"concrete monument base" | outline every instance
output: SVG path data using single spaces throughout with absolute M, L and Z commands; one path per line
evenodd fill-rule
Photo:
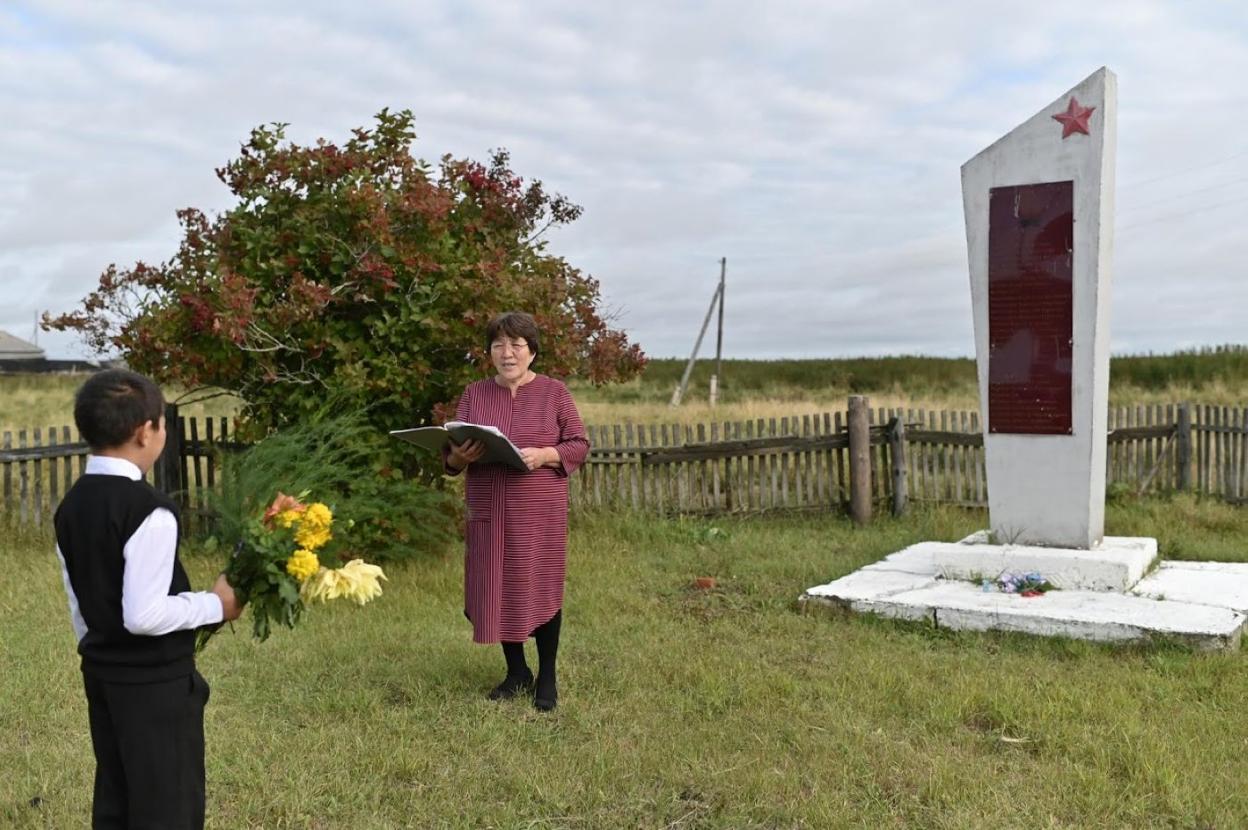
M 956 543 L 940 546 L 933 554 L 937 572 L 944 578 L 979 582 L 983 579 L 995 580 L 1000 574 L 1039 572 L 1056 588 L 1064 590 L 1080 590 L 1125 592 L 1137 583 L 1152 566 L 1158 556 L 1156 539 L 1140 537 L 1105 537 L 1101 543 L 1088 550 L 1008 544 L 993 544 L 986 530 Z
M 944 629 L 977 631 L 1000 630 L 1110 642 L 1144 641 L 1157 636 L 1182 640 L 1199 649 L 1238 649 L 1248 610 L 1248 564 L 1166 562 L 1144 577 L 1156 556 L 1156 540 L 1108 538 L 1100 550 L 1078 551 L 1082 561 L 1072 562 L 1073 550 L 987 544 L 985 534 L 976 534 L 958 543 L 921 542 L 825 585 L 809 588 L 799 600 L 806 609 L 831 608 L 931 623 Z M 984 589 L 978 579 L 994 580 L 1004 572 L 1015 573 L 1037 571 L 1061 589 L 1030 597 Z

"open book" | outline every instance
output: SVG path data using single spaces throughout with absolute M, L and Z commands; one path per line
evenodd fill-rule
M 482 443 L 486 446 L 485 453 L 477 463 L 501 463 L 523 471 L 528 469 L 517 448 L 501 431 L 494 427 L 455 421 L 451 421 L 443 425 L 391 431 L 390 435 L 439 454 L 449 440 L 458 445 L 472 439 Z

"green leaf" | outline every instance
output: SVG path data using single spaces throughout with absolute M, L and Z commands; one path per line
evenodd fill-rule
M 282 600 L 289 604 L 294 604 L 299 602 L 299 590 L 297 586 L 291 578 L 285 578 L 278 583 L 278 592 Z

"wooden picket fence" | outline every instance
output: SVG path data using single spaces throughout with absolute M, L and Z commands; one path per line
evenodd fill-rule
M 571 483 L 572 508 L 636 509 L 649 512 L 694 514 L 747 513 L 776 510 L 845 509 L 853 489 L 847 412 L 694 425 L 690 424 L 589 426 L 592 449 L 587 463 Z M 1248 501 L 1248 409 L 1173 404 L 1114 408 L 1108 413 L 1107 486 L 1139 494 L 1193 489 L 1239 503 Z M 977 412 L 878 408 L 869 411 L 869 484 L 872 501 L 896 506 L 915 501 L 973 506 L 987 505 L 982 433 Z
M 853 488 L 847 412 L 834 412 L 773 419 L 689 425 L 667 424 L 589 426 L 592 449 L 587 462 L 571 480 L 572 509 L 629 509 L 661 514 L 753 513 L 786 510 L 847 510 Z M 1248 409 L 1179 404 L 1111 409 L 1109 416 L 1107 486 L 1136 493 L 1190 490 L 1248 504 Z M 901 511 L 910 502 L 979 506 L 987 503 L 980 418 L 976 412 L 881 409 L 870 410 L 867 448 L 871 501 Z M 0 435 L 0 519 L 43 525 L 84 465 L 87 449 L 67 425 Z M 231 439 L 228 420 L 184 418 L 172 408 L 166 417 L 171 428 L 166 451 L 148 478 L 155 486 L 178 497 L 191 529 L 203 518 L 206 492 L 217 485 L 221 452 L 242 446 Z
M 88 447 L 69 426 L 53 426 L 44 431 L 38 427 L 13 433 L 6 430 L 0 438 L 0 520 L 40 526 L 49 521 L 62 496 L 85 469 Z M 229 419 L 225 418 L 189 418 L 178 415 L 177 406 L 169 405 L 166 410 L 167 440 L 165 451 L 145 479 L 162 491 L 174 495 L 182 508 L 184 528 L 193 532 L 202 528 L 207 511 L 207 491 L 216 487 L 222 452 L 235 450 L 245 446 L 231 439 Z

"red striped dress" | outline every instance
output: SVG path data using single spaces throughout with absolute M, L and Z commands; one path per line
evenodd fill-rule
M 523 472 L 498 464 L 469 464 L 466 484 L 467 520 L 465 568 L 465 612 L 473 625 L 473 640 L 479 643 L 524 642 L 537 627 L 551 619 L 562 607 L 566 566 L 568 476 L 584 462 L 590 446 L 581 420 L 565 384 L 539 373 L 532 381 L 517 388 L 514 400 L 509 389 L 490 379 L 469 384 L 461 397 L 455 419 L 499 428 L 517 447 L 555 447 L 562 465 Z

